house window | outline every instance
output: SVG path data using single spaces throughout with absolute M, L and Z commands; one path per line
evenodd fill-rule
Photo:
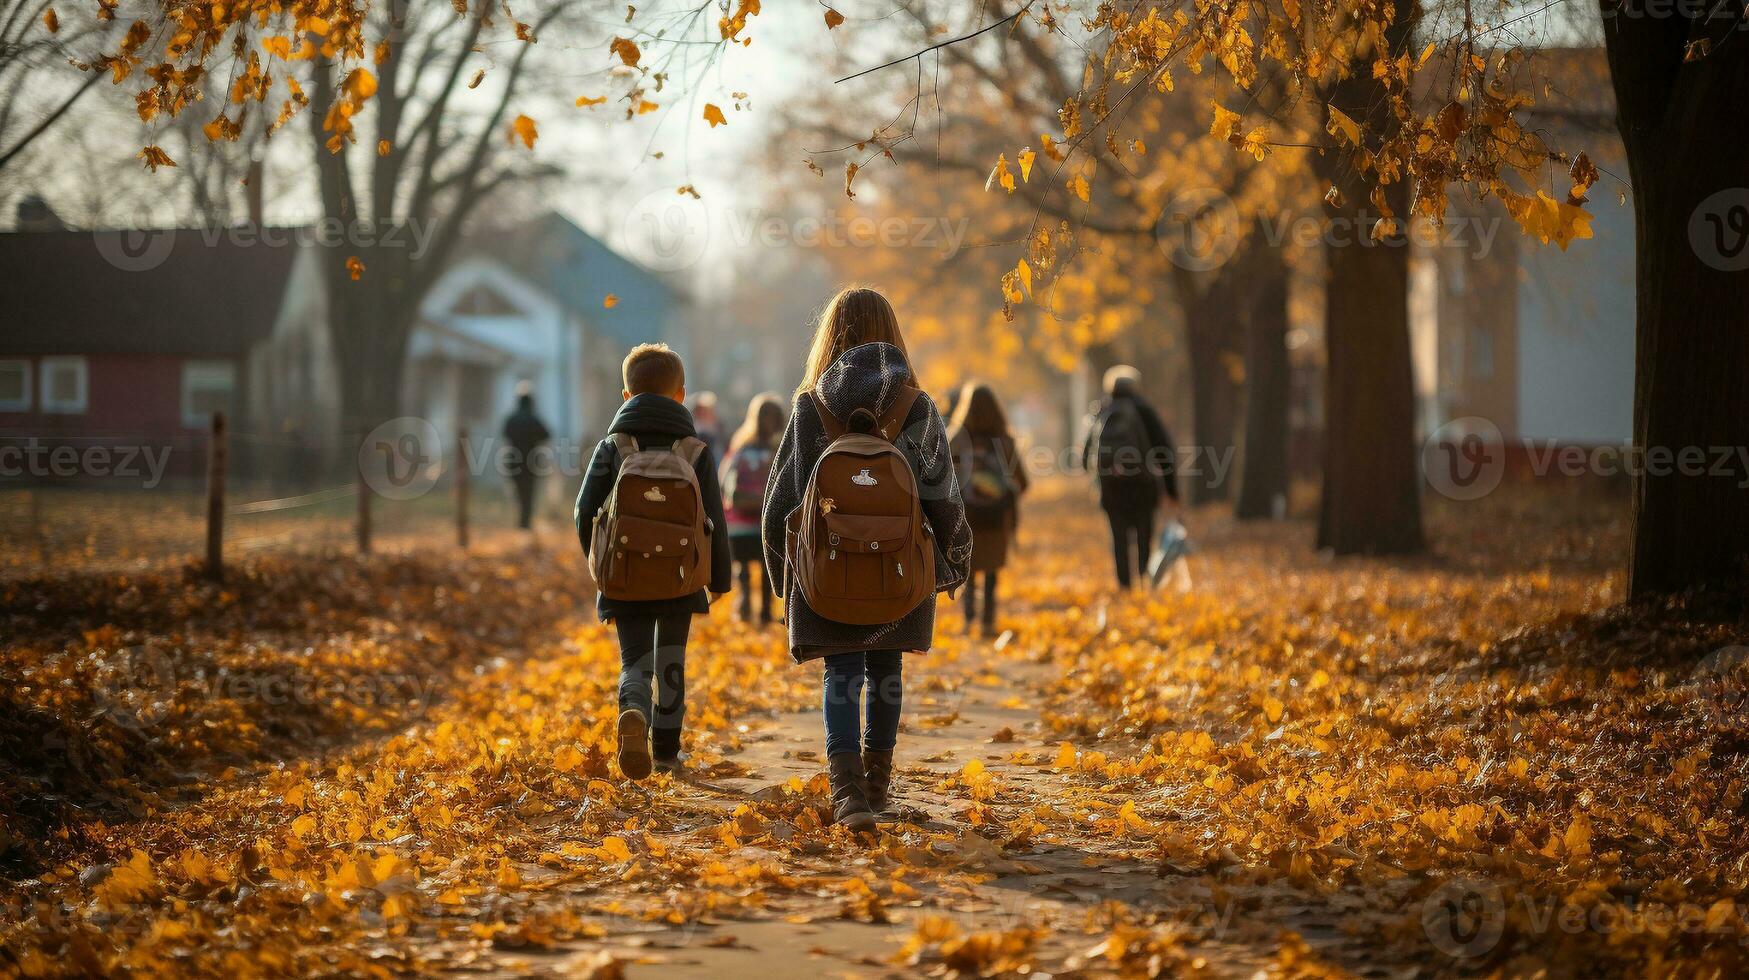
M 202 428 L 207 427 L 214 412 L 231 413 L 235 386 L 235 365 L 227 361 L 185 361 L 182 368 L 182 414 L 185 427 Z
M 83 414 L 88 408 L 88 384 L 87 361 L 83 356 L 44 357 L 41 362 L 41 408 L 44 413 L 67 414 Z
M 31 370 L 30 362 L 26 360 L 0 360 L 0 411 L 17 412 L 28 412 L 32 409 Z

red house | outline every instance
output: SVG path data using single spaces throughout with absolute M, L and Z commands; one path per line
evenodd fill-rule
M 0 268 L 7 272 L 0 290 L 0 446 L 39 447 L 71 446 L 80 451 L 101 445 L 169 451 L 169 474 L 186 476 L 200 472 L 206 429 L 213 411 L 225 411 L 239 434 L 250 431 L 258 420 L 244 418 L 249 353 L 270 336 L 281 311 L 297 248 L 276 247 L 199 229 L 149 232 L 29 231 L 0 234 Z M 31 470 L 25 478 L 65 478 L 68 473 Z M 5 477 L 17 478 L 21 454 L 15 451 Z

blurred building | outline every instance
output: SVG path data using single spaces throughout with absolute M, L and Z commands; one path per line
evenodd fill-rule
M 1417 244 L 1413 263 L 1410 306 L 1420 433 L 1427 435 L 1445 425 L 1489 435 L 1490 423 L 1514 453 L 1551 445 L 1618 446 L 1631 441 L 1635 339 L 1634 215 L 1626 181 L 1625 155 L 1616 128 L 1607 65 L 1602 49 L 1543 49 L 1530 62 L 1536 72 L 1537 105 L 1522 111 L 1522 126 L 1549 147 L 1573 154 L 1582 150 L 1605 175 L 1590 191 L 1591 238 L 1572 241 L 1566 250 L 1525 236 L 1497 200 L 1465 200 L 1454 190 L 1444 238 L 1437 244 Z M 1566 195 L 1565 183 L 1545 190 L 1559 201 Z
M 76 445 L 152 445 L 172 449 L 172 473 L 198 474 L 211 413 L 227 412 L 240 476 L 287 484 L 319 480 L 345 466 L 348 454 L 339 429 L 340 386 L 315 250 L 300 228 L 208 229 L 136 231 L 31 230 L 0 233 L 0 266 L 11 272 L 0 306 L 0 441 Z M 580 442 L 602 428 L 619 400 L 621 359 L 631 344 L 674 336 L 686 308 L 683 296 L 662 279 L 621 257 L 554 212 L 523 224 L 467 240 L 423 300 L 403 371 L 402 412 L 429 419 L 445 434 L 466 423 L 477 434 L 495 434 L 521 382 L 528 382 L 556 439 Z

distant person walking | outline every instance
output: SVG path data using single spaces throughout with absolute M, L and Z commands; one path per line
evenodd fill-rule
M 1028 480 L 1003 410 L 992 389 L 982 383 L 967 383 L 954 401 L 955 409 L 949 429 L 949 446 L 955 460 L 956 472 L 973 538 L 973 550 L 964 601 L 966 628 L 969 633 L 977 621 L 979 576 L 982 576 L 983 600 L 981 627 L 985 637 L 994 632 L 997 603 L 998 573 L 1005 566 L 1010 545 L 1018 530 L 1019 500 L 1028 487 Z
M 729 441 L 727 455 L 723 460 L 721 475 L 732 558 L 736 564 L 740 594 L 737 609 L 737 617 L 745 623 L 753 620 L 753 596 L 751 566 L 763 563 L 761 528 L 762 504 L 775 452 L 784 434 L 787 418 L 783 404 L 775 394 L 760 394 L 752 399 L 743 422 Z M 769 572 L 762 569 L 759 593 L 759 624 L 771 623 L 772 590 Z
M 1163 504 L 1178 505 L 1174 443 L 1156 411 L 1139 392 L 1140 374 L 1133 366 L 1117 365 L 1104 375 L 1104 396 L 1094 408 L 1082 456 L 1083 468 L 1096 475 L 1102 509 L 1106 512 L 1113 539 L 1113 552 L 1119 586 L 1126 589 L 1146 581 L 1155 524 L 1155 513 Z
M 507 469 L 516 495 L 519 529 L 530 529 L 534 511 L 537 477 L 531 462 L 531 455 L 551 438 L 550 431 L 535 412 L 533 395 L 525 384 L 519 388 L 517 407 L 506 419 L 503 428 L 503 435 L 511 450 L 506 460 Z
M 720 461 L 725 458 L 726 444 L 727 440 L 722 422 L 718 413 L 718 399 L 714 392 L 704 391 L 696 395 L 691 401 L 690 407 L 699 438 L 710 448 L 714 458 Z

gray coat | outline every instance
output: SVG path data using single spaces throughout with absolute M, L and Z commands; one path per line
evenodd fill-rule
M 807 606 L 785 564 L 786 517 L 802 503 L 809 475 L 829 442 L 812 400 L 800 394 L 792 405 L 788 425 L 772 465 L 762 516 L 766 566 L 771 571 L 774 587 L 785 597 L 790 651 L 797 663 L 834 653 L 861 650 L 924 651 L 933 645 L 934 595 L 895 623 L 872 626 L 842 624 L 823 618 Z M 907 416 L 898 443 L 916 473 L 924 516 L 936 542 L 937 591 L 952 589 L 964 580 L 972 549 L 972 531 L 967 523 L 941 416 L 926 393 L 916 399 Z M 890 344 L 865 344 L 846 352 L 824 373 L 816 389 L 836 418 L 847 419 L 856 408 L 866 408 L 879 416 L 892 402 L 902 384 L 915 384 L 904 355 Z

